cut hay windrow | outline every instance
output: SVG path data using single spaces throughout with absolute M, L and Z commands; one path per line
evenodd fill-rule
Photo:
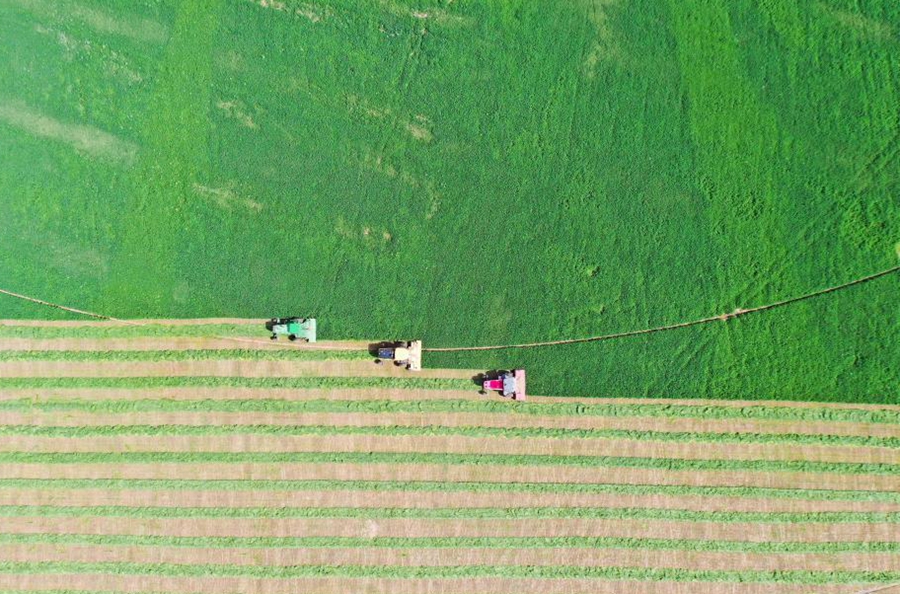
M 434 390 L 438 389 L 455 390 L 471 389 L 474 385 L 470 380 L 434 378 L 407 375 L 395 377 L 378 377 L 374 376 L 360 377 L 254 377 L 250 378 L 206 376 L 200 377 L 149 377 L 115 378 L 84 377 L 76 378 L 0 378 L 0 389 L 13 388 L 35 389 L 80 388 L 139 389 L 143 388 L 192 387 L 225 387 L 271 389 L 340 388 L 356 389 L 379 388 Z
M 773 489 L 808 489 L 846 491 L 900 492 L 900 478 L 894 475 L 776 471 L 671 469 L 625 466 L 599 472 L 596 466 L 463 465 L 431 464 L 364 463 L 337 462 L 333 456 L 328 456 L 329 461 L 321 463 L 187 463 L 183 462 L 101 463 L 84 463 L 74 464 L 58 459 L 56 463 L 44 464 L 32 463 L 0 464 L 0 479 L 168 479 L 219 480 L 324 480 L 429 482 L 542 483 L 555 484 L 559 483 L 641 485 L 678 485 L 702 487 L 761 487 Z
M 726 523 L 804 523 L 837 524 L 843 523 L 900 524 L 900 512 L 773 512 L 707 511 L 653 508 L 577 508 L 573 507 L 473 508 L 396 508 L 374 507 L 369 508 L 303 507 L 189 507 L 70 506 L 9 505 L 0 507 L 0 517 L 57 517 L 80 518 L 86 517 L 147 518 L 265 518 L 396 519 L 566 519 L 581 518 L 593 520 L 647 520 Z
M 264 337 L 252 338 L 229 337 L 218 338 L 199 336 L 195 337 L 145 337 L 123 338 L 44 338 L 40 339 L 0 337 L 0 352 L 10 358 L 22 357 L 26 358 L 63 357 L 67 354 L 76 359 L 89 357 L 84 352 L 104 353 L 109 352 L 228 350 L 236 349 L 262 351 L 317 351 L 366 353 L 370 343 L 365 341 L 320 341 L 310 344 L 302 342 L 273 341 Z M 22 352 L 31 352 L 22 356 Z
M 358 499 L 371 496 L 379 498 L 387 492 L 407 492 L 409 500 L 418 501 L 424 493 L 454 493 L 489 494 L 496 499 L 507 497 L 520 497 L 524 494 L 589 495 L 609 495 L 624 499 L 632 497 L 673 497 L 706 499 L 725 498 L 740 507 L 740 499 L 759 499 L 767 501 L 772 507 L 778 507 L 781 501 L 832 502 L 841 509 L 849 509 L 856 503 L 886 503 L 888 511 L 900 504 L 900 493 L 893 492 L 753 487 L 713 487 L 682 485 L 652 485 L 601 483 L 570 483 L 395 481 L 328 480 L 180 479 L 153 479 L 101 478 L 83 479 L 51 478 L 40 479 L 22 478 L 0 479 L 0 489 L 40 489 L 44 491 L 98 489 L 122 491 L 129 490 L 160 491 L 220 491 L 224 492 L 273 491 L 286 496 L 288 492 L 367 492 L 355 495 Z
M 410 371 L 392 364 L 376 365 L 365 357 L 356 357 L 352 360 L 329 359 L 315 360 L 284 360 L 280 358 L 260 357 L 254 360 L 213 358 L 203 359 L 189 359 L 175 358 L 159 360 L 91 360 L 87 366 L 83 360 L 0 360 L 0 377 L 14 379 L 41 378 L 144 378 L 161 377 L 171 379 L 182 377 L 272 378 L 290 378 L 305 377 L 328 378 L 367 377 L 409 377 Z M 420 378 L 468 380 L 470 386 L 475 386 L 471 380 L 480 370 L 452 369 L 424 369 L 414 374 Z M 303 352 L 299 351 L 260 351 L 260 353 Z
M 602 468 L 633 468 L 680 471 L 739 471 L 882 475 L 886 477 L 900 477 L 900 465 L 889 463 L 816 462 L 807 460 L 705 459 L 660 458 L 582 455 L 501 454 L 483 454 L 352 451 L 329 452 L 320 450 L 311 452 L 292 452 L 288 451 L 266 452 L 242 451 L 237 452 L 191 451 L 54 452 L 0 451 L 0 464 L 147 464 L 168 463 L 197 464 L 216 463 L 351 464 L 434 465 L 479 467 L 484 466 L 511 466 L 564 468 L 573 467 L 597 469 Z
M 276 436 L 280 437 L 361 435 L 384 436 L 464 436 L 474 438 L 502 438 L 506 439 L 568 441 L 574 440 L 595 441 L 624 440 L 675 443 L 738 444 L 762 444 L 805 445 L 850 448 L 871 448 L 874 452 L 887 454 L 900 448 L 900 438 L 885 438 L 869 436 L 737 433 L 699 433 L 613 429 L 567 429 L 536 427 L 447 426 L 443 425 L 415 426 L 390 425 L 386 426 L 330 425 L 123 425 L 71 426 L 0 425 L 0 436 L 8 437 L 0 445 L 13 443 L 12 436 L 63 438 L 131 437 L 136 436 L 173 437 L 196 436 Z
M 360 412 L 277 412 L 243 411 L 119 412 L 65 411 L 64 416 L 52 411 L 5 411 L 0 401 L 0 427 L 29 425 L 39 427 L 95 428 L 100 427 L 146 425 L 149 421 L 155 426 L 203 427 L 218 425 L 232 427 L 272 426 L 290 428 L 315 426 L 356 427 L 429 427 L 437 425 L 450 428 L 531 429 L 565 431 L 589 431 L 604 430 L 694 434 L 734 433 L 738 434 L 826 436 L 884 440 L 894 440 L 900 436 L 900 427 L 895 425 L 839 422 L 817 423 L 797 421 L 745 421 L 733 419 L 678 419 L 631 417 L 580 417 L 509 415 L 489 413 L 456 413 L 374 412 L 367 410 Z
M 0 350 L 0 362 L 26 361 L 43 368 L 45 363 L 64 362 L 90 362 L 94 361 L 113 362 L 145 362 L 234 360 L 232 361 L 318 361 L 337 360 L 356 361 L 361 360 L 368 361 L 372 359 L 365 349 L 361 350 L 292 349 L 288 348 L 263 350 L 259 349 L 239 349 L 232 343 L 231 348 L 225 349 L 169 350 L 119 350 L 97 351 L 7 351 Z
M 356 547 L 348 548 L 219 548 L 147 546 L 134 546 L 39 544 L 0 544 L 0 559 L 14 563 L 120 563 L 202 565 L 213 559 L 218 563 L 245 567 L 256 566 L 275 567 L 332 566 L 385 567 L 440 567 L 473 566 L 547 568 L 561 565 L 568 568 L 625 568 L 678 569 L 689 567 L 696 571 L 735 571 L 886 572 L 897 571 L 896 557 L 890 553 L 783 553 L 776 555 L 767 553 L 694 551 L 675 549 L 579 548 L 474 548 L 457 547 L 449 549 L 423 548 Z
M 263 320 L 259 320 L 253 323 L 181 324 L 176 325 L 148 322 L 137 325 L 131 324 L 125 325 L 106 322 L 99 322 L 92 324 L 63 325 L 43 322 L 36 324 L 21 324 L 11 325 L 7 323 L 0 324 L 0 338 L 18 338 L 36 340 L 63 338 L 94 339 L 105 339 L 143 337 L 198 337 L 202 338 L 217 337 L 245 337 L 266 340 L 268 335 L 265 329 Z
M 515 416 L 618 417 L 659 417 L 670 418 L 868 423 L 894 425 L 900 436 L 900 411 L 885 409 L 830 409 L 775 407 L 728 407 L 657 405 L 628 405 L 564 403 L 519 403 L 496 399 L 462 400 L 437 399 L 420 402 L 385 400 L 354 401 L 330 400 L 290 401 L 276 400 L 218 401 L 214 399 L 188 402 L 164 400 L 83 400 L 74 398 L 64 400 L 33 403 L 33 408 L 39 410 L 81 410 L 100 412 L 131 410 L 154 411 L 193 410 L 227 411 L 246 406 L 248 411 L 264 409 L 268 404 L 274 412 L 360 412 L 499 413 Z M 406 375 L 398 377 L 245 377 L 212 376 L 103 378 L 97 377 L 6 377 L 0 378 L 0 388 L 52 389 L 57 388 L 112 388 L 193 387 L 302 388 L 313 387 L 447 389 L 472 389 L 474 385 L 464 369 L 452 373 L 462 377 L 434 378 Z M 8 400 L 0 403 L 0 410 L 30 410 L 29 400 Z
M 592 457 L 612 458 L 623 457 L 666 459 L 751 461 L 757 460 L 816 463 L 855 464 L 877 464 L 883 466 L 900 466 L 900 450 L 885 448 L 772 444 L 657 441 L 653 440 L 514 437 L 510 436 L 488 437 L 461 435 L 394 435 L 383 432 L 379 434 L 340 434 L 327 432 L 311 435 L 264 435 L 250 434 L 216 435 L 169 435 L 164 442 L 153 435 L 121 435 L 86 437 L 53 437 L 26 435 L 8 435 L 0 441 L 0 460 L 4 453 L 26 452 L 33 453 L 56 453 L 151 452 L 168 453 L 199 452 L 243 454 L 248 453 L 406 453 L 489 455 Z
M 358 489 L 338 490 L 214 490 L 215 482 L 211 482 L 209 490 L 161 488 L 145 490 L 121 488 L 111 491 L 107 481 L 96 481 L 99 485 L 87 484 L 82 488 L 55 488 L 39 481 L 31 481 L 31 488 L 0 487 L 0 506 L 20 505 L 78 507 L 95 506 L 160 507 L 261 507 L 282 508 L 299 507 L 322 508 L 336 507 L 377 508 L 506 508 L 513 496 L 517 507 L 565 508 L 646 508 L 688 510 L 709 512 L 838 513 L 854 512 L 873 513 L 900 513 L 900 502 L 836 499 L 809 499 L 738 497 L 731 493 L 727 495 L 674 495 L 658 493 L 635 494 L 625 493 L 590 493 L 474 491 L 458 490 L 416 492 L 415 496 L 404 490 L 379 490 L 361 495 Z
M 252 549 L 257 548 L 285 549 L 296 548 L 352 548 L 356 547 L 406 549 L 436 549 L 441 550 L 461 548 L 480 549 L 503 548 L 514 549 L 581 549 L 665 550 L 772 554 L 781 553 L 885 553 L 900 554 L 900 542 L 763 542 L 728 540 L 708 540 L 595 537 L 388 537 L 360 538 L 344 537 L 192 537 L 137 535 L 22 533 L 0 533 L 0 544 L 33 544 L 123 546 L 197 548 L 213 549 L 226 548 Z
M 518 566 L 499 566 L 477 565 L 446 567 L 408 566 L 379 567 L 350 565 L 296 565 L 292 566 L 149 563 L 124 562 L 120 563 L 86 563 L 49 561 L 32 563 L 0 562 L 0 573 L 116 574 L 185 577 L 251 577 L 288 579 L 306 577 L 386 577 L 410 579 L 419 578 L 509 577 L 518 578 L 585 578 L 684 581 L 703 581 L 814 584 L 844 584 L 887 583 L 900 580 L 900 571 L 833 571 L 829 572 L 809 571 L 700 570 L 630 567 Z
M 3 534 L 22 534 L 150 535 L 172 537 L 232 537 L 405 538 L 599 538 L 701 540 L 712 541 L 832 543 L 836 542 L 899 543 L 900 535 L 896 523 L 878 523 L 718 522 L 698 522 L 674 520 L 567 518 L 489 519 L 456 518 L 436 519 L 404 518 L 346 518 L 336 522 L 334 518 L 213 518 L 191 517 L 169 518 L 133 518 L 106 516 L 81 517 L 61 516 L 11 516 L 3 520 Z

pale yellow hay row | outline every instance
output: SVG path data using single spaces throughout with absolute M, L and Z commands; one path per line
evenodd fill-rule
M 152 535 L 178 537 L 344 537 L 351 538 L 401 537 L 408 538 L 441 537 L 445 538 L 478 537 L 508 538 L 517 537 L 590 537 L 705 540 L 754 542 L 900 542 L 900 531 L 895 523 L 784 523 L 698 522 L 668 520 L 592 519 L 436 519 L 224 518 L 24 517 L 4 518 L 2 533 L 18 534 Z
M 48 544 L 19 544 L 15 545 L 0 545 L 0 560 L 16 563 L 63 562 L 82 563 L 122 563 L 203 564 L 249 566 L 349 565 L 379 567 L 519 566 L 550 567 L 559 566 L 605 568 L 686 569 L 704 571 L 896 571 L 900 562 L 894 553 L 788 553 L 704 552 L 677 550 L 594 549 L 584 548 L 517 549 L 511 548 L 461 548 L 445 549 L 423 548 L 207 548 L 152 546 L 95 546 Z
M 11 464 L 0 466 L 0 478 L 52 479 L 57 478 L 88 479 L 109 479 L 292 480 L 427 481 L 431 482 L 560 483 L 758 487 L 788 489 L 861 490 L 895 492 L 900 491 L 900 476 L 892 475 L 841 474 L 802 472 L 730 471 L 708 470 L 669 470 L 613 467 L 523 466 L 357 463 L 175 463 L 119 464 L 85 463 L 81 464 Z
M 640 495 L 609 493 L 540 493 L 444 491 L 361 491 L 357 490 L 299 491 L 238 490 L 234 491 L 107 489 L 37 489 L 0 488 L 0 505 L 65 506 L 184 507 L 226 507 L 387 508 L 431 509 L 438 508 L 524 508 L 543 507 L 572 508 L 642 508 L 721 512 L 798 513 L 847 512 L 891 513 L 900 511 L 900 503 L 873 501 L 860 501 L 752 498 L 746 497 L 668 495 L 660 494 Z

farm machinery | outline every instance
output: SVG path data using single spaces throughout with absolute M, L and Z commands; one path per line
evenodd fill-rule
M 379 365 L 383 364 L 386 361 L 392 361 L 395 366 L 405 366 L 406 370 L 417 371 L 421 370 L 422 350 L 422 341 L 418 340 L 412 341 L 404 341 L 388 343 L 381 343 L 375 350 L 376 358 L 374 362 Z
M 526 397 L 526 373 L 524 369 L 516 369 L 514 370 L 502 371 L 495 374 L 491 377 L 485 378 L 482 383 L 482 393 L 486 393 L 490 391 L 498 392 L 504 397 L 511 398 L 517 401 L 523 401 Z
M 290 341 L 301 340 L 308 342 L 316 342 L 316 318 L 309 318 L 291 317 L 289 318 L 273 318 L 266 323 L 266 329 L 272 333 L 270 339 L 275 340 L 280 336 L 286 336 Z

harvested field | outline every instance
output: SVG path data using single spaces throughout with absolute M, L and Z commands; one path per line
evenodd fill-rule
M 554 592 L 847 593 L 900 578 L 900 412 L 896 406 L 631 400 L 536 397 L 522 404 L 479 393 L 471 378 L 479 371 L 429 369 L 419 374 L 370 364 L 363 343 L 317 343 L 314 351 L 255 339 L 249 322 L 237 339 L 202 336 L 203 323 L 168 326 L 156 321 L 151 335 L 91 336 L 95 331 L 135 332 L 128 325 L 67 324 L 54 327 L 59 339 L 13 335 L 0 337 L 0 589 L 41 590 L 286 593 L 301 587 L 317 592 Z M 31 326 L 0 323 L 12 332 Z

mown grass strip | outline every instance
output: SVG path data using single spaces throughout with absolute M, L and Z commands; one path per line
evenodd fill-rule
M 552 519 L 651 520 L 701 522 L 810 523 L 900 523 L 900 512 L 742 512 L 641 508 L 532 507 L 526 508 L 336 508 L 296 507 L 179 507 L 81 506 L 22 506 L 0 506 L 0 517 L 113 517 L 136 518 L 307 518 L 351 519 Z
M 496 465 L 511 466 L 558 466 L 592 468 L 633 468 L 671 470 L 716 471 L 752 471 L 900 475 L 900 465 L 876 463 L 850 463 L 799 461 L 684 459 L 600 456 L 509 455 L 495 454 L 407 453 L 383 452 L 49 452 L 0 452 L 0 463 L 17 464 L 80 464 L 237 463 L 412 464 L 457 465 L 472 466 Z
M 652 550 L 682 550 L 704 552 L 797 553 L 900 553 L 900 542 L 772 542 L 716 541 L 680 539 L 651 539 L 596 537 L 450 537 L 413 538 L 391 537 L 364 538 L 350 537 L 186 537 L 126 535 L 59 534 L 0 534 L 0 544 L 39 544 L 117 546 L 146 546 L 200 548 L 354 548 L 362 547 L 415 549 L 428 548 L 569 548 Z
M 792 499 L 824 501 L 858 501 L 900 503 L 900 493 L 880 491 L 777 489 L 760 487 L 705 487 L 678 485 L 629 485 L 593 483 L 511 483 L 477 482 L 453 483 L 419 481 L 346 481 L 324 480 L 196 480 L 174 479 L 0 479 L 0 489 L 113 489 L 190 491 L 303 491 L 418 492 L 428 492 L 525 493 L 653 495 Z
M 638 580 L 779 583 L 814 584 L 844 584 L 889 583 L 900 579 L 900 572 L 835 571 L 831 572 L 807 571 L 727 571 L 643 568 L 544 566 L 443 566 L 437 567 L 415 566 L 392 566 L 388 567 L 347 565 L 341 566 L 313 565 L 300 566 L 152 564 L 125 562 L 121 563 L 107 562 L 92 563 L 70 562 L 0 562 L 0 574 L 83 574 L 150 575 L 177 577 L 241 577 L 286 579 L 308 577 L 344 577 L 397 578 L 405 579 L 430 578 L 500 577 L 515 578 L 585 578 Z
M 121 338 L 144 337 L 194 337 L 211 338 L 224 336 L 229 337 L 255 337 L 265 341 L 271 334 L 266 330 L 263 320 L 256 324 L 228 324 L 182 325 L 150 324 L 110 326 L 10 326 L 0 325 L 0 338 L 52 339 L 57 338 Z
M 28 398 L 0 402 L 0 410 L 80 410 L 89 412 L 168 411 L 198 410 L 209 411 L 254 410 L 283 412 L 418 412 L 439 413 L 462 412 L 562 416 L 640 417 L 798 421 L 810 422 L 823 421 L 900 424 L 900 411 L 891 410 L 748 406 L 741 407 L 658 404 L 589 404 L 565 402 L 547 403 L 512 402 L 503 400 L 441 400 L 401 401 L 382 399 L 359 401 L 326 400 L 290 401 L 271 399 L 222 401 L 213 399 L 192 401 L 154 400 L 81 400 L 75 399 L 35 401 Z M 386 388 L 475 390 L 474 382 L 464 379 L 438 379 L 409 377 L 389 378 L 258 378 L 191 376 L 183 377 L 87 378 L 0 378 L 0 388 L 116 388 L 189 387 L 310 388 L 328 387 L 343 388 L 381 387 Z
M 860 447 L 900 448 L 900 438 L 831 435 L 727 433 L 701 433 L 602 429 L 586 429 L 476 427 L 472 426 L 328 426 L 310 425 L 302 426 L 280 425 L 138 425 L 69 427 L 24 425 L 0 425 L 0 436 L 69 437 L 168 436 L 271 435 L 275 436 L 340 435 L 413 436 L 461 436 L 477 438 L 564 439 L 613 439 L 686 443 L 782 444 Z
M 231 360 L 267 361 L 274 360 L 310 361 L 329 360 L 365 360 L 371 358 L 366 350 L 335 350 L 295 348 L 291 349 L 220 349 L 144 350 L 129 351 L 125 350 L 91 351 L 0 351 L 0 361 L 77 361 L 81 362 L 100 361 L 125 362 L 154 361 L 186 361 Z
M 334 388 L 357 389 L 369 388 L 423 390 L 475 390 L 475 384 L 470 380 L 411 377 L 267 377 L 259 378 L 204 376 L 170 377 L 100 378 L 0 378 L 0 389 L 59 389 L 110 388 L 115 389 L 223 387 L 272 389 L 282 388 L 297 389 Z M 83 410 L 91 412 L 112 412 L 133 410 L 160 411 L 174 411 L 183 409 L 182 401 L 166 400 L 133 400 L 130 408 L 125 400 L 90 401 L 74 399 L 37 401 L 24 399 L 0 402 L 0 410 L 20 410 L 29 409 L 28 402 L 44 410 Z M 232 405 L 225 405 L 225 401 L 210 399 L 201 401 L 189 401 L 206 410 L 232 410 Z M 325 413 L 329 407 L 326 403 L 339 401 L 319 400 L 304 409 L 297 409 L 301 412 L 314 412 L 317 406 Z M 272 407 L 291 408 L 290 402 L 278 400 L 256 400 Z M 372 406 L 375 411 L 381 402 L 395 402 L 387 400 L 361 401 L 363 407 Z M 229 401 L 251 406 L 249 400 Z M 348 409 L 337 405 L 333 407 L 336 412 Z

